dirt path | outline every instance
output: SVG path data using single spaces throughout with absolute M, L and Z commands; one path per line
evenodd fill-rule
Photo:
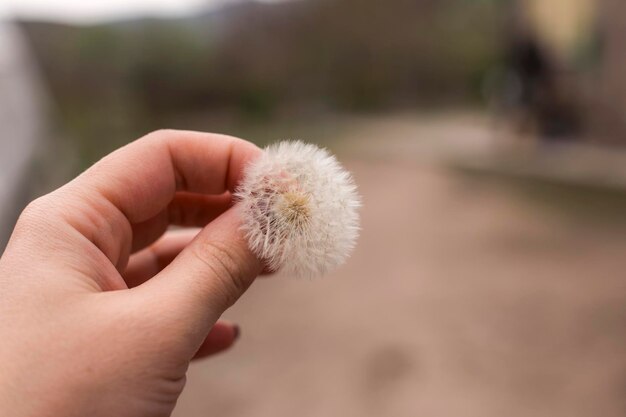
M 241 323 L 244 332 L 236 349 L 215 359 L 191 366 L 187 388 L 174 415 L 178 417 L 377 416 L 552 417 L 601 416 L 626 416 L 626 237 L 624 228 L 599 228 L 588 222 L 575 223 L 553 211 L 545 210 L 506 189 L 455 176 L 437 165 L 413 161 L 405 154 L 380 160 L 348 160 L 364 197 L 363 232 L 357 251 L 347 265 L 328 278 L 312 282 L 279 278 L 259 281 L 226 316 Z

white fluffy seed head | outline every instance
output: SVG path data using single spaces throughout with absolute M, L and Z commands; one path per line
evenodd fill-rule
M 273 270 L 300 277 L 309 277 L 322 275 L 345 261 L 354 247 L 359 230 L 359 215 L 360 199 L 351 176 L 326 150 L 298 141 L 284 141 L 266 148 L 262 156 L 249 165 L 244 172 L 244 177 L 235 194 L 242 211 L 242 227 L 251 250 Z

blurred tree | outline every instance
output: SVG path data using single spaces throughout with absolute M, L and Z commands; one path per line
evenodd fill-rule
M 164 20 L 142 20 L 90 27 L 76 27 L 28 22 L 24 24 L 43 64 L 67 126 L 78 137 L 91 139 L 97 146 L 82 149 L 86 161 L 120 144 L 115 138 L 133 135 L 163 124 L 177 114 L 199 111 L 235 111 L 248 116 L 265 118 L 294 107 L 318 107 L 345 109 L 381 109 L 393 106 L 471 103 L 480 98 L 480 76 L 498 58 L 500 5 L 498 0 L 326 0 L 303 0 L 273 4 L 241 2 L 193 18 Z

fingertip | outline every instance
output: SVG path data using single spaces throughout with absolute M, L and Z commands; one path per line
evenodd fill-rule
M 204 358 L 222 352 L 231 348 L 239 338 L 241 333 L 239 325 L 225 321 L 218 321 L 212 328 L 193 358 L 195 359 Z

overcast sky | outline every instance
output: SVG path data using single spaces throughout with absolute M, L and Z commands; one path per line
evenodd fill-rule
M 159 16 L 184 15 L 204 7 L 217 5 L 238 0 L 0 0 L 0 18 L 10 18 L 14 17 L 82 23 L 86 24 L 122 18 L 126 18 L 144 15 Z

